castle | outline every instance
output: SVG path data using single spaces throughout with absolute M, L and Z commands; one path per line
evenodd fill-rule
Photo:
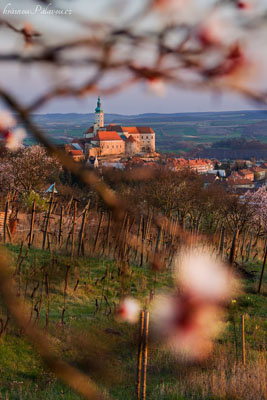
M 90 127 L 84 134 L 84 139 L 77 139 L 73 140 L 72 144 L 80 147 L 86 156 L 98 157 L 122 155 L 131 156 L 142 153 L 155 153 L 155 133 L 152 128 L 141 126 L 133 126 L 127 127 L 114 124 L 104 125 L 104 112 L 101 103 L 100 97 L 98 97 L 97 104 L 95 111 L 95 120 L 94 125 Z

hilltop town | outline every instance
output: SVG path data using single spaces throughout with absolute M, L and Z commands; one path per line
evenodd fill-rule
M 105 125 L 104 120 L 104 111 L 102 107 L 100 97 L 98 97 L 97 104 L 95 111 L 95 123 L 85 131 L 82 138 L 76 138 L 64 146 L 68 154 L 77 162 L 84 162 L 95 168 L 102 167 L 109 167 L 122 169 L 137 166 L 143 166 L 154 167 L 157 165 L 162 165 L 174 171 L 187 169 L 202 175 L 203 181 L 205 187 L 211 184 L 221 184 L 227 191 L 238 192 L 254 191 L 267 183 L 267 163 L 265 159 L 257 160 L 224 160 L 200 158 L 190 159 L 163 154 L 156 151 L 156 132 L 149 126 L 124 126 L 112 123 Z
M 160 155 L 155 152 L 155 132 L 151 127 L 143 126 L 124 126 L 112 124 L 104 125 L 104 112 L 101 103 L 100 97 L 98 97 L 97 104 L 95 111 L 95 123 L 84 132 L 83 138 L 75 139 L 69 144 L 65 145 L 65 149 L 68 153 L 75 161 L 88 160 L 96 167 L 99 161 L 109 163 L 119 162 L 126 157 L 132 157 L 138 155 L 143 159 L 148 160 L 155 159 Z

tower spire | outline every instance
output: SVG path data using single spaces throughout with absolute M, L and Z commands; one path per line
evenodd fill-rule
M 104 113 L 101 105 L 101 101 L 100 96 L 98 96 L 97 105 L 97 106 L 95 110 L 95 123 L 98 124 L 99 129 L 104 127 Z

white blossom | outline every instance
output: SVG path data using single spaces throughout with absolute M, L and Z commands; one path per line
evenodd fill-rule
M 135 299 L 130 297 L 125 297 L 119 305 L 117 312 L 117 318 L 119 321 L 131 323 L 132 324 L 137 322 L 139 317 L 140 310 L 140 306 L 139 302 Z
M 11 151 L 15 151 L 19 149 L 22 145 L 24 139 L 25 139 L 27 135 L 25 129 L 21 128 L 17 128 L 15 129 L 7 132 L 9 133 L 5 136 L 6 138 L 6 147 Z
M 0 130 L 2 131 L 7 130 L 13 128 L 16 124 L 16 122 L 14 118 L 10 112 L 8 111 L 2 110 L 4 111 L 0 111 Z
M 224 308 L 226 301 L 230 302 L 233 296 L 237 294 L 237 290 L 238 286 L 235 278 L 221 261 L 212 256 L 210 252 L 203 249 L 184 249 L 174 262 L 175 273 L 174 278 L 176 283 L 174 290 L 169 293 L 156 296 L 152 304 L 151 315 L 152 326 L 155 334 L 161 343 L 176 354 L 185 356 L 187 359 L 196 360 L 200 360 L 206 357 L 210 353 L 215 338 L 222 329 L 225 311 Z

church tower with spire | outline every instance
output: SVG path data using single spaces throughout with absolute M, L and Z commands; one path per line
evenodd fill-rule
M 99 125 L 98 126 L 98 128 L 103 128 L 104 126 L 104 114 L 103 110 L 101 106 L 101 101 L 100 96 L 98 97 L 97 106 L 95 110 L 95 124 Z

